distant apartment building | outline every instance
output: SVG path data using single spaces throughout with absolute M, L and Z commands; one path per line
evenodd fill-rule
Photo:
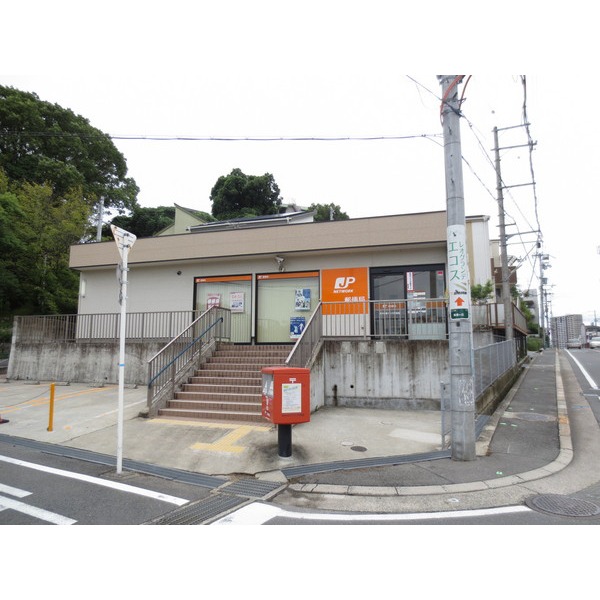
M 567 344 L 567 340 L 578 338 L 585 343 L 585 328 L 583 324 L 583 319 L 581 314 L 573 314 L 556 317 L 552 317 L 551 324 L 552 345 L 557 348 L 566 348 Z

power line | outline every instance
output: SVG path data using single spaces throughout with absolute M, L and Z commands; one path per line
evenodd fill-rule
M 45 138 L 70 138 L 91 139 L 99 137 L 107 137 L 113 140 L 152 141 L 187 141 L 210 142 L 292 142 L 296 141 L 323 142 L 368 141 L 389 141 L 428 138 L 443 138 L 441 133 L 431 134 L 390 135 L 354 136 L 266 136 L 262 137 L 240 136 L 203 136 L 181 135 L 138 135 L 120 134 L 116 135 L 97 133 L 99 134 L 87 134 L 64 132 L 39 132 L 17 131 L 0 131 L 0 137 L 14 137 L 23 136 Z

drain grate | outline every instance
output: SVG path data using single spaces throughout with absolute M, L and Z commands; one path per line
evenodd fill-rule
M 175 510 L 168 514 L 150 523 L 154 525 L 199 525 L 213 519 L 222 514 L 230 511 L 247 502 L 247 499 L 223 494 L 217 494 Z
M 222 491 L 228 494 L 232 494 L 242 496 L 249 498 L 261 498 L 271 493 L 281 487 L 280 483 L 250 479 L 244 479 L 226 485 L 221 488 Z
M 415 462 L 434 460 L 451 457 L 451 450 L 442 450 L 428 453 L 424 453 L 409 455 L 403 455 L 387 457 L 378 457 L 363 459 L 359 459 L 304 465 L 282 469 L 282 472 L 288 479 L 304 475 L 321 473 L 340 470 L 346 470 L 368 468 L 382 466 L 388 466 L 405 464 Z
M 600 514 L 600 507 L 593 503 L 585 500 L 554 494 L 546 494 L 533 497 L 527 500 L 526 503 L 530 508 L 546 513 L 563 516 L 576 517 L 590 517 Z
M 225 478 L 160 466 L 124 459 L 123 466 L 125 470 L 142 473 L 201 487 L 212 489 L 218 488 L 226 482 Z M 5 442 L 38 450 L 44 453 L 96 463 L 112 467 L 116 467 L 116 457 L 86 450 L 9 436 L 0 435 L 0 442 Z

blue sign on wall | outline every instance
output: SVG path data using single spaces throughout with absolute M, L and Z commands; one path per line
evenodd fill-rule
M 304 317 L 290 317 L 290 338 L 294 339 L 300 337 L 304 329 L 306 321 Z

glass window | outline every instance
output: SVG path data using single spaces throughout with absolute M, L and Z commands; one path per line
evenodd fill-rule
M 288 273 L 262 274 L 257 276 L 257 342 L 262 343 L 286 343 L 293 342 L 299 337 L 313 312 L 319 301 L 319 272 L 304 272 L 302 273 Z
M 214 305 L 229 309 L 231 313 L 231 341 L 239 343 L 249 343 L 251 339 L 251 329 L 252 319 L 251 312 L 252 278 L 250 274 L 245 276 L 199 277 L 195 278 L 196 288 L 196 310 L 202 312 Z

